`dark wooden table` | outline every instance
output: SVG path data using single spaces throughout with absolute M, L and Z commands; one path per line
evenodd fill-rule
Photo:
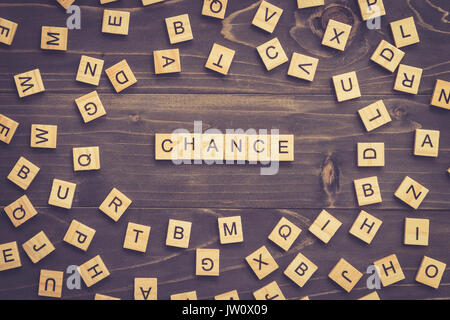
M 285 10 L 272 36 L 250 25 L 259 1 L 249 0 L 230 1 L 224 21 L 201 16 L 202 1 L 173 0 L 143 8 L 138 0 L 124 0 L 102 6 L 97 1 L 77 0 L 82 16 L 81 30 L 69 30 L 68 52 L 49 52 L 39 49 L 41 25 L 65 26 L 68 15 L 55 1 L 0 0 L 0 16 L 20 24 L 12 47 L 0 45 L 0 112 L 21 123 L 11 145 L 0 144 L 0 177 L 6 177 L 19 157 L 23 156 L 39 166 L 41 171 L 26 193 L 39 212 L 37 216 L 16 230 L 2 209 L 24 193 L 5 178 L 0 178 L 0 243 L 18 241 L 18 246 L 43 229 L 57 250 L 34 266 L 21 248 L 22 268 L 0 272 L 0 299 L 36 299 L 40 269 L 65 270 L 70 265 L 78 265 L 100 254 L 112 275 L 93 287 L 74 290 L 63 289 L 64 299 L 93 299 L 95 292 L 132 300 L 134 277 L 158 277 L 158 298 L 167 300 L 171 294 L 196 289 L 199 299 L 211 299 L 217 294 L 236 289 L 242 299 L 253 299 L 252 292 L 275 279 L 288 299 L 296 299 L 307 295 L 312 299 L 356 299 L 368 293 L 366 269 L 374 260 L 396 253 L 407 279 L 378 291 L 381 299 L 450 299 L 450 273 L 447 268 L 438 291 L 415 282 L 415 274 L 424 255 L 449 263 L 450 207 L 450 179 L 445 172 L 450 165 L 450 111 L 428 106 L 436 79 L 450 80 L 449 40 L 450 26 L 445 17 L 450 8 L 447 0 L 407 0 L 385 1 L 387 15 L 381 19 L 381 30 L 369 30 L 361 20 L 356 1 L 327 1 L 324 7 L 297 10 L 295 0 L 271 1 Z M 295 134 L 295 162 L 283 164 L 277 176 L 261 176 L 256 165 L 174 165 L 169 161 L 154 161 L 154 134 L 181 128 L 192 130 L 194 120 L 203 120 L 203 128 L 265 128 Z M 392 90 L 395 76 L 370 61 L 370 57 L 381 39 L 393 42 L 388 22 L 414 16 L 421 42 L 405 48 L 404 64 L 424 68 L 419 95 L 401 94 Z M 347 233 L 359 212 L 352 180 L 374 175 L 379 177 L 383 203 L 362 208 L 383 220 L 383 225 L 370 246 Z M 254 47 L 277 36 L 289 57 L 294 51 L 321 58 L 315 80 L 311 83 L 286 76 L 288 63 L 267 73 Z M 125 58 L 138 79 L 138 83 L 117 95 L 104 73 L 98 87 L 75 82 L 75 77 L 81 53 L 104 59 L 106 68 Z M 345 53 L 319 45 L 328 17 L 353 24 L 353 31 Z M 430 189 L 430 193 L 416 212 L 394 197 L 393 193 L 407 174 Z M 362 94 L 360 99 L 337 104 L 330 76 L 350 71 L 357 71 Z M 393 121 L 369 134 L 365 132 L 356 110 L 383 98 Z M 403 246 L 404 217 L 430 218 L 431 232 L 429 247 Z M 356 163 L 356 142 L 386 142 L 386 166 L 382 168 L 357 168 Z M 285 253 L 266 238 L 279 219 L 285 216 L 304 230 L 291 249 Z M 415 128 L 437 129 L 441 132 L 439 158 L 414 157 L 412 153 Z M 326 276 L 342 256 L 365 275 L 349 295 Z M 284 270 L 299 251 L 309 258 L 320 268 L 305 287 L 301 288 L 283 275 Z M 243 258 L 265 244 L 280 266 L 279 270 L 259 282 Z M 106 8 L 123 8 L 131 13 L 129 36 L 106 35 L 101 32 L 102 11 Z M 112 187 L 116 187 L 133 200 L 133 204 L 116 224 L 99 211 L 98 207 Z M 72 219 L 76 219 L 98 230 L 93 242 L 86 253 L 61 241 Z M 189 13 L 195 40 L 171 46 L 167 36 L 163 18 Z M 195 248 L 221 248 L 220 277 L 195 277 Z M 73 101 L 96 88 L 107 111 L 107 116 L 85 125 Z M 12 76 L 35 68 L 41 69 L 46 92 L 19 100 Z M 121 248 L 128 221 L 152 226 L 148 252 L 143 254 Z M 228 76 L 222 76 L 203 68 L 213 42 L 237 50 Z M 306 230 L 323 208 L 344 224 L 327 246 Z M 166 228 L 169 218 L 193 221 L 190 249 L 165 247 Z M 242 215 L 245 241 L 239 244 L 220 245 L 218 240 L 217 217 Z M 58 209 L 47 204 L 53 178 L 74 182 L 78 184 L 72 210 Z M 180 48 L 182 64 L 182 74 L 154 75 L 152 50 Z M 73 172 L 72 147 L 99 146 L 101 151 L 101 170 L 97 172 Z M 58 124 L 58 145 L 56 150 L 30 149 L 30 128 L 33 123 Z

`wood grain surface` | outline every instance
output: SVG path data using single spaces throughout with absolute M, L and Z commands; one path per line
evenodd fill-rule
M 123 0 L 101 6 L 98 1 L 77 0 L 82 15 L 81 30 L 69 30 L 68 50 L 64 52 L 43 51 L 39 48 L 41 25 L 65 26 L 68 15 L 55 1 L 1 0 L 0 17 L 19 23 L 13 46 L 0 45 L 0 113 L 21 123 L 11 145 L 0 143 L 0 178 L 0 238 L 0 243 L 15 241 L 20 245 L 43 229 L 57 250 L 34 266 L 21 248 L 23 267 L 0 272 L 0 299 L 43 299 L 36 295 L 40 269 L 66 270 L 68 265 L 80 265 L 99 253 L 111 272 L 110 277 L 92 287 L 75 290 L 62 289 L 64 299 L 93 299 L 95 292 L 132 300 L 134 277 L 158 277 L 158 298 L 167 300 L 172 293 L 196 290 L 200 299 L 211 299 L 216 295 L 236 288 L 242 299 L 253 299 L 252 292 L 276 279 L 287 299 L 296 299 L 307 295 L 312 299 L 356 299 L 370 292 L 366 287 L 367 267 L 380 258 L 396 253 L 407 279 L 378 291 L 381 299 L 450 299 L 450 273 L 447 268 L 438 291 L 413 281 L 422 257 L 426 255 L 449 264 L 450 206 L 450 177 L 446 172 L 450 164 L 450 114 L 446 110 L 428 106 L 436 79 L 450 81 L 448 0 L 407 0 L 385 1 L 387 15 L 381 19 L 381 30 L 369 30 L 361 19 L 357 1 L 326 1 L 323 7 L 298 10 L 294 0 L 273 0 L 284 12 L 272 36 L 250 24 L 260 0 L 229 0 L 226 17 L 223 21 L 201 15 L 202 0 L 170 0 L 143 8 L 139 0 Z M 279 129 L 281 134 L 295 134 L 295 162 L 281 164 L 278 175 L 262 177 L 259 165 L 175 165 L 171 162 L 154 161 L 154 133 L 167 133 L 178 128 L 193 130 L 194 121 L 202 121 L 204 129 Z M 382 38 L 393 44 L 389 22 L 414 16 L 421 43 L 401 49 L 407 52 L 402 63 L 424 69 L 418 96 L 393 92 L 395 76 L 372 62 L 370 57 Z M 277 36 L 288 56 L 296 52 L 320 58 L 315 80 L 311 83 L 287 76 L 288 62 L 268 73 L 254 48 Z M 2 209 L 25 193 L 5 178 L 21 155 L 42 168 L 26 193 L 39 212 L 37 216 L 16 230 Z M 81 54 L 105 59 L 105 69 L 125 58 L 139 82 L 118 95 L 103 72 L 98 88 L 74 81 Z M 319 45 L 329 17 L 354 25 L 345 53 Z M 405 217 L 430 218 L 431 237 L 428 248 L 402 245 Z M 366 245 L 347 232 L 362 208 L 384 221 L 371 246 Z M 265 244 L 281 267 L 263 281 L 258 281 L 243 258 Z M 384 142 L 386 146 L 386 166 L 381 168 L 357 168 L 356 163 L 356 142 Z M 306 229 L 324 207 L 344 224 L 329 244 L 324 245 Z M 195 248 L 221 248 L 221 275 L 215 279 L 195 276 Z M 318 271 L 305 287 L 301 289 L 282 273 L 299 251 L 319 266 Z M 383 98 L 393 122 L 367 134 L 356 110 Z M 266 238 L 283 215 L 304 230 L 291 249 L 285 253 Z M 365 275 L 349 295 L 326 276 L 340 258 L 344 258 Z M 393 196 L 406 174 L 431 190 L 417 212 Z M 441 130 L 439 158 L 413 157 L 414 131 L 418 128 Z M 151 225 L 149 249 L 144 255 L 121 248 L 128 221 Z M 357 71 L 362 95 L 360 99 L 337 103 L 331 79 L 332 75 Z M 104 8 L 120 8 L 131 12 L 129 36 L 120 36 L 100 33 Z M 378 175 L 383 203 L 358 208 L 352 180 Z M 170 46 L 163 18 L 189 13 L 195 40 Z M 93 243 L 86 253 L 61 241 L 72 219 L 76 219 L 97 230 Z M 40 68 L 46 92 L 19 100 L 12 76 L 35 68 Z M 240 244 L 220 245 L 218 240 L 217 217 L 242 215 L 245 241 Z M 169 218 L 193 221 L 190 249 L 169 248 L 164 243 Z M 114 186 L 134 201 L 119 222 L 115 223 L 99 211 L 98 207 Z M 78 183 L 73 205 L 70 211 L 47 206 L 53 178 Z M 223 76 L 206 69 L 204 65 L 214 42 L 237 51 L 228 76 Z M 96 89 L 108 115 L 85 125 L 73 100 Z M 101 170 L 97 172 L 73 172 L 72 147 L 100 146 Z M 57 150 L 30 149 L 30 127 L 36 123 L 59 125 Z M 182 73 L 155 76 L 152 51 L 171 48 L 180 48 Z

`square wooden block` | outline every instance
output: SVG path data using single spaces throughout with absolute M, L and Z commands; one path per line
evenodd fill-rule
M 118 93 L 131 86 L 137 82 L 137 81 L 133 73 L 126 60 L 125 59 L 105 70 L 105 74 L 106 73 L 116 92 Z
M 143 6 L 147 6 L 153 4 L 159 3 L 164 1 L 166 0 L 142 0 L 142 2 Z
M 15 240 L 14 242 L 4 243 L 0 244 L 0 271 L 3 271 L 11 269 L 18 268 L 22 266 L 20 258 L 19 250 L 18 249 L 17 243 Z
M 417 95 L 419 90 L 423 69 L 405 65 L 400 63 L 397 75 L 394 86 L 394 90 L 398 91 L 412 94 Z
M 378 64 L 389 71 L 394 72 L 397 68 L 403 58 L 405 54 L 403 51 L 397 48 L 386 41 L 385 40 L 381 40 L 378 46 L 371 57 L 371 60 Z
M 63 240 L 67 243 L 84 251 L 87 251 L 94 237 L 96 230 L 87 226 L 76 220 L 72 220 L 72 221 L 65 235 Z
M 41 33 L 41 49 L 47 50 L 51 50 L 66 51 L 68 42 L 68 29 L 69 28 L 65 27 L 42 26 Z
M 214 43 L 207 60 L 205 67 L 211 70 L 215 71 L 224 75 L 227 75 L 235 54 L 235 50 L 233 50 L 215 43 Z
M 193 35 L 189 18 L 189 14 L 184 14 L 182 15 L 166 18 L 165 21 L 169 38 L 171 44 L 174 44 L 191 40 L 194 38 Z
M 91 147 L 73 148 L 73 159 L 74 171 L 80 171 L 99 170 L 101 166 L 100 165 L 100 155 L 99 146 L 94 146 L 96 147 Z
M 109 10 L 105 9 L 103 14 L 102 31 L 104 33 L 123 35 L 128 35 L 130 18 L 130 12 L 124 11 L 113 10 Z
M 224 159 L 224 135 L 217 133 L 218 134 L 212 133 L 205 133 L 201 135 L 201 158 L 207 163 L 211 163 L 210 161 L 218 161 Z
M 39 286 L 38 291 L 38 296 L 58 298 L 62 298 L 62 292 L 64 272 L 60 271 L 48 270 L 42 269 L 40 272 Z
M 51 192 L 49 199 L 48 204 L 59 207 L 67 209 L 71 209 L 77 185 L 74 183 L 69 182 L 57 179 L 54 179 L 53 182 Z
M 155 133 L 155 160 L 174 160 L 178 159 L 177 151 L 179 142 L 179 134 L 163 134 Z
M 290 64 L 288 71 L 288 75 L 294 77 L 312 82 L 314 78 L 317 68 L 319 61 L 319 59 L 309 56 L 293 52 Z
M 176 73 L 181 72 L 181 62 L 180 58 L 179 49 L 169 49 L 167 50 L 157 50 L 153 51 L 154 61 L 155 73 L 157 74 Z
M 215 296 L 214 299 L 217 300 L 240 300 L 237 290 L 233 290 Z
M 354 185 L 359 206 L 363 206 L 382 202 L 381 193 L 378 182 L 377 176 L 376 176 L 366 178 L 354 180 Z
M 59 126 L 55 125 L 32 124 L 31 129 L 31 137 L 30 146 L 33 148 L 40 148 L 55 149 L 57 144 L 57 130 Z
M 228 2 L 228 0 L 203 0 L 202 15 L 216 18 L 220 19 L 224 19 Z
M 294 143 L 295 141 L 294 135 L 278 135 L 272 134 L 270 137 L 271 144 L 270 149 L 270 157 L 271 161 L 276 162 L 289 162 L 294 161 L 295 153 Z
M 175 143 L 176 147 L 173 151 L 172 155 L 175 159 L 194 160 L 198 160 L 202 159 L 202 135 L 197 133 L 192 134 L 190 133 L 180 133 L 176 135 L 176 141 Z
M 337 75 L 332 77 L 336 95 L 338 102 L 348 101 L 354 99 L 361 97 L 361 94 L 356 72 L 351 72 L 343 74 Z
M 345 50 L 347 42 L 351 32 L 352 26 L 329 18 L 329 21 L 322 40 L 322 45 L 324 45 L 341 51 Z
M 134 300 L 157 300 L 157 278 L 134 278 Z
M 19 123 L 1 114 L 0 115 L 0 141 L 5 142 L 3 143 L 9 144 L 11 141 L 19 125 Z
M 358 167 L 385 167 L 385 147 L 384 143 L 357 143 L 357 157 Z
M 438 79 L 437 78 L 433 94 L 432 99 L 430 104 L 434 106 L 450 110 L 450 82 Z
M 273 281 L 267 285 L 253 292 L 253 294 L 256 300 L 286 300 L 286 299 L 278 285 L 276 281 Z
M 405 19 L 398 20 L 390 23 L 391 30 L 393 35 L 396 47 L 399 48 L 407 46 L 414 44 L 421 42 L 420 41 L 416 27 L 413 16 Z
M 440 131 L 434 130 L 416 129 L 415 134 L 414 155 L 417 156 L 434 157 L 438 157 L 439 149 L 439 145 Z
M 104 64 L 104 60 L 99 59 L 83 55 L 82 54 L 80 61 L 76 77 L 76 81 L 77 81 L 98 86 L 103 68 Z
M 18 227 L 33 217 L 37 214 L 37 212 L 30 201 L 26 195 L 24 195 L 18 199 L 4 208 L 4 210 L 8 216 L 14 227 Z
M 78 267 L 78 270 L 81 276 L 87 287 L 90 287 L 95 284 L 104 279 L 110 275 L 110 273 L 100 256 L 100 255 L 95 256 L 95 257 Z
M 117 189 L 113 188 L 105 199 L 100 206 L 99 209 L 105 214 L 116 222 L 118 221 L 126 210 L 131 204 L 132 200 L 130 199 Z
M 404 245 L 411 245 L 428 246 L 429 242 L 429 219 L 425 219 L 405 218 L 404 235 Z
M 322 210 L 309 228 L 309 231 L 313 234 L 323 242 L 328 243 L 340 227 L 341 227 L 342 223 L 337 219 L 330 214 L 326 210 Z
M 394 254 L 391 255 L 376 261 L 373 263 L 376 268 L 382 284 L 384 288 L 385 287 L 405 279 L 405 277 L 402 270 L 396 255 Z
M 387 123 L 391 122 L 392 120 L 388 111 L 382 99 L 359 110 L 358 111 L 360 117 L 367 131 L 370 132 L 382 126 Z
M 429 191 L 428 189 L 416 181 L 411 178 L 406 176 L 396 191 L 395 196 L 413 208 L 418 210 L 418 208 L 427 195 Z
M 277 37 L 271 40 L 258 46 L 257 50 L 267 70 L 269 71 L 283 64 L 289 60 L 284 51 Z
M 96 293 L 94 297 L 94 300 L 103 300 L 108 301 L 112 300 L 112 301 L 116 300 L 120 300 L 122 299 L 106 295 Z
M 172 219 L 169 219 L 166 240 L 166 246 L 170 246 L 182 248 L 189 248 L 189 243 L 192 225 L 192 222 Z
M 3 18 L 0 18 L 0 43 L 3 43 L 7 45 L 11 45 L 14 39 L 15 34 L 18 26 L 18 24 L 16 23 Z
M 268 2 L 263 0 L 257 10 L 252 22 L 253 25 L 258 27 L 272 34 L 284 10 Z
M 302 231 L 301 229 L 287 219 L 282 217 L 267 238 L 276 244 L 285 251 L 289 250 L 294 242 L 298 237 Z
M 55 248 L 44 232 L 45 231 L 41 231 L 26 242 L 22 244 L 23 249 L 34 264 L 40 261 L 48 255 L 55 250 Z
M 362 297 L 357 300 L 380 300 L 380 298 L 377 292 L 375 291 Z
M 284 273 L 289 279 L 296 283 L 299 287 L 303 287 L 306 283 L 312 276 L 316 272 L 318 268 L 316 265 L 303 255 L 299 252 L 297 255 L 285 270 Z
M 220 249 L 196 249 L 196 276 L 219 276 L 220 272 Z
M 381 220 L 366 212 L 361 210 L 358 216 L 354 222 L 349 232 L 349 233 L 363 241 L 368 244 L 370 244 L 378 231 L 382 224 L 382 220 Z
M 170 300 L 197 300 L 197 295 L 196 291 L 191 291 L 189 292 L 185 292 L 181 293 L 173 294 L 170 296 Z
M 297 5 L 298 9 L 308 8 L 313 7 L 320 6 L 324 5 L 325 1 L 326 0 L 297 0 Z
M 14 76 L 14 79 L 19 97 L 21 98 L 35 94 L 45 91 L 45 88 L 42 79 L 41 74 L 39 69 L 36 69 L 20 74 Z
M 84 123 L 88 123 L 107 114 L 102 103 L 98 95 L 97 90 L 92 92 L 75 99 L 76 104 L 83 119 Z
M 64 9 L 68 9 L 75 1 L 76 0 L 56 0 Z M 106 1 L 105 0 L 101 0 L 101 2 L 102 4 L 102 1 Z
M 247 144 L 248 148 L 247 153 L 247 160 L 250 162 L 256 163 L 257 161 L 269 163 L 271 159 L 271 151 L 270 153 L 271 145 L 271 139 L 270 135 L 262 135 L 252 134 L 247 136 Z
M 358 0 L 358 3 L 363 21 L 365 21 L 386 15 L 385 6 L 384 8 L 383 0 Z
M 218 224 L 220 240 L 220 244 L 224 244 L 239 243 L 244 241 L 243 234 L 241 216 L 233 216 L 231 217 L 224 217 L 218 218 Z
M 23 157 L 20 157 L 12 169 L 7 177 L 9 180 L 24 190 L 27 190 L 29 186 L 32 182 L 38 173 L 40 168 L 35 165 Z
M 264 245 L 249 255 L 245 258 L 247 262 L 259 280 L 261 280 L 274 271 L 278 269 L 278 265 L 270 253 Z
M 424 284 L 433 288 L 438 289 L 444 273 L 446 269 L 446 263 L 440 261 L 426 256 L 423 257 L 423 258 L 415 279 L 418 282 Z
M 327 276 L 340 286 L 347 292 L 350 292 L 359 281 L 362 277 L 362 273 L 360 272 L 344 259 L 342 257 Z
M 124 248 L 136 251 L 142 252 L 146 252 L 151 228 L 150 226 L 143 225 L 129 222 L 127 228 L 123 246 Z
M 225 134 L 225 154 L 224 159 L 231 163 L 235 163 L 235 161 L 240 164 L 244 164 L 247 158 L 247 135 L 243 134 Z

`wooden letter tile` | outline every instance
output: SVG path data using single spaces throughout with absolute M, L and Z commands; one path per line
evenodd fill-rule
M 331 271 L 328 276 L 331 279 L 345 290 L 349 293 L 362 277 L 362 273 L 360 272 L 349 263 L 345 259 L 341 258 Z
M 405 277 L 402 270 L 396 255 L 394 254 L 391 255 L 376 261 L 374 263 L 383 286 L 386 287 L 390 285 L 405 279 Z
M 362 210 L 354 222 L 349 232 L 349 233 L 365 242 L 365 243 L 370 244 L 378 231 L 382 224 L 381 220 L 366 212 Z
M 352 26 L 329 18 L 329 21 L 327 27 L 322 40 L 322 45 L 324 45 L 341 51 L 345 50 L 347 42 L 351 32 Z
M 216 300 L 240 300 L 239 297 L 237 290 L 233 290 L 231 291 L 217 295 L 213 298 Z
M 251 162 L 258 162 L 256 161 L 265 162 L 269 162 L 271 159 L 271 139 L 270 135 L 262 134 L 263 135 L 252 134 L 247 136 L 247 143 L 248 147 L 247 154 L 247 160 Z
M 380 300 L 380 298 L 377 292 L 375 291 L 362 297 L 357 300 Z
M 15 201 L 4 208 L 4 210 L 8 216 L 12 223 L 16 229 L 18 227 L 33 217 L 37 214 L 37 212 L 26 195 L 24 195 Z
M 57 132 L 58 126 L 53 125 L 32 124 L 31 129 L 31 139 L 30 146 L 33 148 L 42 148 L 55 149 L 57 144 Z
M 405 54 L 404 52 L 384 40 L 381 40 L 377 48 L 370 59 L 391 72 L 395 71 L 403 58 Z
M 55 250 L 55 248 L 44 232 L 45 231 L 41 231 L 26 242 L 22 244 L 23 249 L 27 254 L 30 259 L 33 263 L 37 263 L 48 255 Z
M 99 255 L 95 256 L 95 257 L 78 267 L 78 270 L 81 276 L 87 287 L 90 287 L 95 284 L 104 279 L 110 275 L 110 273 L 107 268 L 103 261 Z
M 429 219 L 405 218 L 404 237 L 404 245 L 411 245 L 428 246 L 429 242 Z
M 270 253 L 264 245 L 257 250 L 252 253 L 245 258 L 247 262 L 259 280 L 261 280 L 274 271 L 278 269 L 278 265 Z
M 272 134 L 270 137 L 271 141 L 271 145 L 270 152 L 271 161 L 280 162 L 289 162 L 294 161 L 295 152 L 294 147 L 294 135 L 276 135 Z
M 356 72 L 349 72 L 349 73 L 337 75 L 332 77 L 338 102 L 341 102 L 354 99 L 361 97 L 361 94 Z
M 417 95 L 419 90 L 423 69 L 405 65 L 400 63 L 398 70 L 397 76 L 395 81 L 394 90 L 398 91 L 412 94 Z
M 100 99 L 96 90 L 90 93 L 76 99 L 75 101 L 82 117 L 84 122 L 87 123 L 107 114 Z
M 238 243 L 243 242 L 243 234 L 241 216 L 233 216 L 231 217 L 226 217 L 218 218 L 218 224 L 220 239 L 220 243 L 223 244 Z
M 143 225 L 129 222 L 127 228 L 124 242 L 123 246 L 124 248 L 141 252 L 146 252 L 151 228 L 150 226 Z
M 196 249 L 196 276 L 219 276 L 220 272 L 220 249 Z
M 134 278 L 134 300 L 157 300 L 157 278 Z
M 419 183 L 407 176 L 406 176 L 396 191 L 395 196 L 413 208 L 418 210 L 418 208 L 427 195 L 429 191 L 428 189 Z
M 191 231 L 192 223 L 188 221 L 184 221 L 172 219 L 169 219 L 167 234 L 166 239 L 166 245 L 175 247 L 184 248 L 189 248 L 189 243 Z
M 319 59 L 294 52 L 291 59 L 290 65 L 288 71 L 288 75 L 294 77 L 312 82 L 314 78 L 318 65 Z
M 273 281 L 267 285 L 253 292 L 253 294 L 256 300 L 286 300 L 286 299 L 283 294 L 276 281 Z
M 159 3 L 164 1 L 166 0 L 142 0 L 142 2 L 143 6 L 147 6 L 153 4 Z
M 71 209 L 73 200 L 75 194 L 76 188 L 76 184 L 62 180 L 54 179 L 48 204 L 62 208 Z
M 278 39 L 279 38 L 275 38 L 265 43 L 264 43 L 257 47 L 257 50 L 267 70 L 269 71 L 283 64 L 289 60 L 284 51 Z
M 41 35 L 41 49 L 48 50 L 52 50 L 65 51 L 67 50 L 68 36 L 68 28 L 64 27 L 58 27 L 42 26 Z
M 446 269 L 446 263 L 440 261 L 426 256 L 424 256 L 419 269 L 416 275 L 415 280 L 420 283 L 424 284 L 433 288 L 438 289 L 444 273 Z
M 68 9 L 75 1 L 76 0 L 56 0 L 64 9 Z M 103 1 L 105 0 L 100 0 Z
M 9 144 L 11 141 L 19 125 L 19 123 L 1 114 L 0 115 L 0 141 L 5 142 L 3 143 Z
M 74 171 L 79 171 L 100 170 L 100 154 L 99 147 L 84 147 L 82 148 L 73 148 L 73 159 Z
M 381 194 L 378 182 L 377 175 L 372 177 L 364 178 L 362 179 L 354 180 L 354 185 L 359 206 L 363 206 L 382 202 Z
M 188 292 L 185 292 L 171 295 L 170 298 L 170 300 L 197 300 L 197 295 L 196 291 L 192 291 Z
M 385 147 L 384 143 L 357 143 L 357 155 L 358 167 L 383 167 L 385 164 Z
M 105 71 L 116 92 L 118 93 L 131 86 L 137 82 L 137 81 L 133 73 L 126 60 L 125 59 L 105 70 Z
M 214 43 L 209 55 L 208 59 L 205 65 L 205 67 L 211 70 L 215 71 L 224 75 L 227 75 L 235 54 L 235 51 L 215 43 Z
M 211 161 L 218 161 L 224 159 L 224 135 L 222 134 L 209 133 L 205 133 L 201 135 L 201 158 L 207 163 L 211 163 Z
M 247 157 L 247 135 L 243 134 L 225 134 L 225 160 L 230 161 L 232 164 L 235 161 L 241 164 L 244 164 Z
M 20 74 L 14 76 L 14 79 L 19 97 L 22 98 L 28 96 L 45 91 L 45 88 L 41 76 L 39 69 L 35 69 L 30 71 Z
M 11 45 L 13 41 L 18 25 L 18 24 L 3 18 L 0 18 L 0 43 L 3 43 L 7 45 Z
M 312 276 L 316 272 L 318 268 L 316 265 L 303 255 L 299 252 L 294 259 L 289 265 L 284 272 L 285 275 L 294 282 L 300 287 L 303 287 L 306 283 Z
M 194 38 L 193 35 L 188 14 L 184 14 L 178 16 L 167 18 L 165 20 L 166 25 L 169 38 L 171 44 L 174 44 L 191 40 Z
M 383 0 L 358 0 L 359 7 L 361 12 L 362 19 L 365 21 L 386 15 L 385 6 L 384 8 Z
M 262 1 L 253 19 L 252 24 L 272 34 L 284 10 L 266 1 Z
M 119 0 L 100 0 L 100 4 L 105 4 L 115 2 Z
M 72 221 L 65 235 L 63 240 L 67 243 L 72 245 L 84 251 L 87 251 L 94 237 L 96 230 L 87 226 L 76 220 L 72 220 Z
M 64 272 L 60 271 L 48 270 L 42 269 L 40 272 L 40 278 L 39 283 L 38 296 L 58 298 L 61 298 L 62 294 L 63 280 Z
M 228 0 L 204 0 L 203 3 L 202 11 L 202 15 L 203 15 L 220 19 L 224 19 L 227 6 L 228 2 Z
M 434 157 L 438 157 L 439 149 L 439 145 L 440 131 L 434 130 L 416 129 L 415 135 L 414 154 L 416 156 Z
M 116 222 L 117 222 L 129 206 L 131 205 L 132 201 L 126 196 L 117 189 L 113 188 L 100 206 L 99 209 L 108 216 Z
M 20 258 L 19 250 L 18 249 L 17 242 L 15 241 L 13 242 L 12 242 L 0 244 L 0 271 L 3 271 L 11 269 L 18 268 L 22 266 Z
M 111 10 L 106 10 L 105 8 L 103 16 L 102 31 L 104 33 L 123 35 L 128 35 L 129 24 L 130 20 L 130 12 L 125 11 Z
M 10 172 L 7 178 L 12 182 L 24 190 L 27 190 L 29 186 L 32 182 L 38 173 L 40 168 L 35 165 L 23 157 L 20 157 L 16 164 Z
M 76 79 L 77 81 L 98 86 L 103 68 L 104 64 L 104 60 L 98 59 L 84 55 L 82 55 L 80 60 L 79 67 L 77 73 Z
M 324 243 L 328 243 L 340 227 L 341 227 L 342 223 L 330 214 L 325 210 L 322 210 L 315 220 L 309 228 L 309 231 L 312 233 Z
M 432 98 L 431 105 L 449 110 L 450 110 L 450 82 L 438 79 L 437 78 Z
M 181 62 L 180 58 L 179 49 L 170 49 L 166 50 L 157 50 L 153 51 L 154 59 L 154 63 L 155 73 L 157 74 L 176 73 L 181 72 Z
M 367 131 L 368 132 L 372 131 L 377 128 L 383 125 L 392 121 L 388 111 L 385 106 L 383 100 L 380 100 L 367 106 L 359 110 L 358 111 L 360 117 Z
M 419 38 L 413 17 L 409 17 L 404 19 L 392 22 L 390 24 L 395 43 L 397 48 L 408 46 L 420 42 Z
M 294 224 L 287 219 L 282 217 L 267 238 L 276 244 L 285 251 L 289 250 L 294 242 L 300 234 L 302 230 Z
M 112 301 L 116 300 L 120 300 L 122 299 L 106 295 L 100 294 L 96 293 L 98 294 L 95 294 L 94 300 L 107 300 L 105 301 L 114 300 Z
M 308 8 L 313 7 L 320 6 L 324 5 L 325 0 L 297 0 L 297 5 L 298 9 Z
M 155 133 L 155 160 L 174 160 L 178 159 L 177 152 L 177 146 L 179 142 L 179 134 L 161 134 Z

